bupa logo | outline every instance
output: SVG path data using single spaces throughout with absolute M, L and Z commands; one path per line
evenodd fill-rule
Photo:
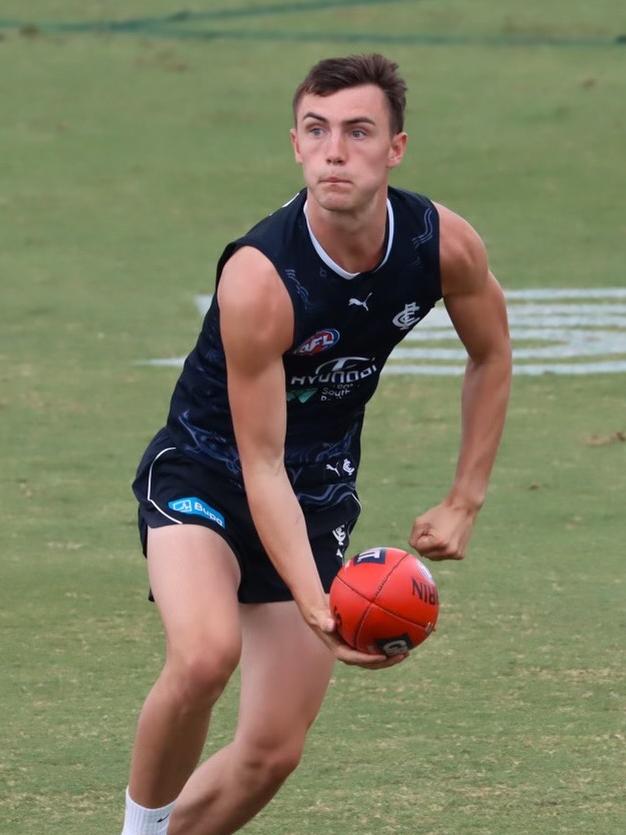
M 318 331 L 303 342 L 293 353 L 299 355 L 311 356 L 331 348 L 340 340 L 340 333 L 335 329 L 330 328 Z
M 353 560 L 354 565 L 358 565 L 366 563 L 370 563 L 385 564 L 386 558 L 386 548 L 375 548 L 359 553 Z
M 226 524 L 224 516 L 205 502 L 197 497 L 187 497 L 168 502 L 168 508 L 182 514 L 198 516 L 202 517 L 218 524 L 220 527 L 225 528 Z
M 392 321 L 394 325 L 402 330 L 408 330 L 422 318 L 421 309 L 414 301 L 405 305 L 404 309 L 397 314 Z

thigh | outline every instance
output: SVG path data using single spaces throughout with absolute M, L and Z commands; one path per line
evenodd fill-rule
M 208 528 L 198 525 L 173 525 L 148 531 L 147 555 L 148 569 L 152 593 L 164 625 L 169 652 L 184 652 L 198 644 L 223 649 L 232 646 L 239 650 L 240 630 L 237 590 L 240 580 L 240 569 L 232 550 L 222 537 Z
M 317 716 L 327 689 L 334 664 L 334 655 L 307 626 L 293 600 L 266 604 L 242 605 L 243 650 L 241 660 L 241 686 L 240 709 L 236 738 L 263 748 L 285 743 L 297 745 L 301 743 L 308 729 Z

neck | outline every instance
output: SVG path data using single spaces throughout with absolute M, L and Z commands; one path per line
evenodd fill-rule
M 323 248 L 333 260 L 349 273 L 365 272 L 373 269 L 377 266 L 384 254 L 385 237 L 387 217 L 387 194 L 386 189 L 377 194 L 373 200 L 361 209 L 348 212 L 330 211 L 323 208 L 308 191 L 307 215 L 311 230 Z

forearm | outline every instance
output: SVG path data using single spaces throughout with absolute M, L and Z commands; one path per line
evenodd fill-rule
M 283 467 L 275 469 L 260 467 L 244 473 L 248 501 L 258 534 L 274 566 L 290 590 L 304 615 L 312 609 L 326 605 L 326 598 L 309 543 L 304 516 Z
M 481 362 L 468 360 L 462 392 L 462 428 L 460 450 L 454 482 L 448 498 L 453 503 L 462 504 L 473 510 L 478 510 L 484 501 L 490 476 L 502 435 L 506 415 L 511 379 L 511 361 L 510 352 L 504 351 L 494 357 Z

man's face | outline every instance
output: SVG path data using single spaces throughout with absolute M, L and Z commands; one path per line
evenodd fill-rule
M 300 101 L 296 115 L 296 127 L 290 131 L 296 161 L 302 165 L 305 182 L 310 192 L 321 207 L 329 211 L 348 212 L 356 210 L 368 203 L 381 188 L 386 188 L 389 170 L 400 163 L 406 146 L 406 133 L 391 134 L 390 114 L 384 93 L 379 87 L 369 84 L 342 90 L 327 96 L 305 94 Z

